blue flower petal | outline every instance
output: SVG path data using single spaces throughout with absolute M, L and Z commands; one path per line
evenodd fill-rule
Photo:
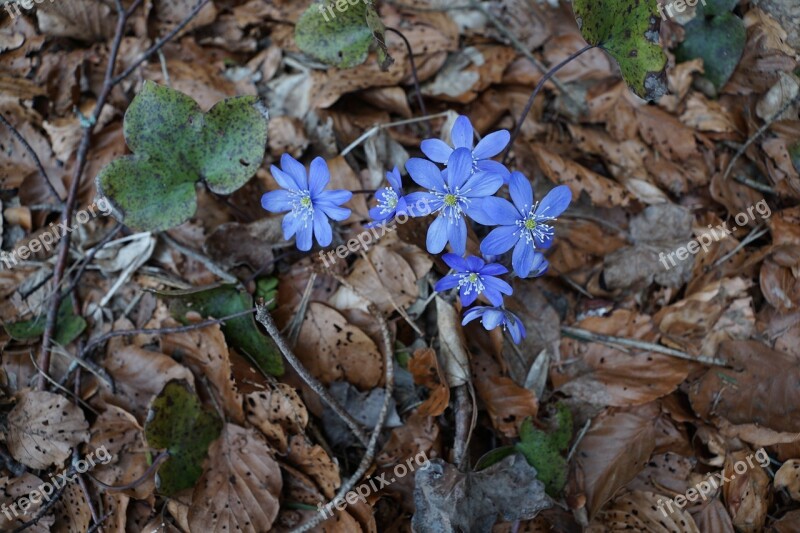
M 392 188 L 399 193 L 402 191 L 402 179 L 399 170 L 396 165 L 391 172 L 386 173 L 387 180 Z
M 482 294 L 489 300 L 492 305 L 497 306 L 501 306 L 503 302 L 503 296 L 499 291 L 486 287 Z
M 542 200 L 536 210 L 536 215 L 545 216 L 552 218 L 559 216 L 568 206 L 572 198 L 572 194 L 569 188 L 565 185 L 560 185 L 551 190 Z
M 471 152 L 466 148 L 457 148 L 448 159 L 446 177 L 450 192 L 454 192 L 456 188 L 460 188 L 465 184 L 472 174 L 472 165 L 473 161 Z
M 481 251 L 484 255 L 499 255 L 506 252 L 514 246 L 519 241 L 519 237 L 516 233 L 519 227 L 513 226 L 501 226 L 492 230 L 485 238 L 482 242 L 480 247 Z
M 353 196 L 352 192 L 345 190 L 325 190 L 311 197 L 315 205 L 339 206 L 350 200 Z
M 487 173 L 500 175 L 503 179 L 504 184 L 509 183 L 510 172 L 506 166 L 499 162 L 491 160 L 481 160 L 477 162 L 477 167 L 479 171 L 487 172 Z
M 304 251 L 309 251 L 311 248 L 313 243 L 312 238 L 313 225 L 306 220 L 301 223 L 297 229 L 297 246 L 299 250 Z
M 447 162 L 454 149 L 439 139 L 429 139 L 422 141 L 420 148 L 422 152 L 432 161 L 443 164 Z
M 406 197 L 399 197 L 397 203 L 395 207 L 395 211 L 397 215 L 403 214 L 408 215 L 408 207 Z
M 480 273 L 485 264 L 483 260 L 476 256 L 471 255 L 466 258 L 467 269 L 469 272 L 473 272 Z
M 302 188 L 296 181 L 293 177 L 281 170 L 273 164 L 270 168 L 273 177 L 280 187 L 284 189 L 291 190 L 299 190 Z
M 303 223 L 303 218 L 299 216 L 294 212 L 290 212 L 283 218 L 282 223 L 282 227 L 284 239 L 287 240 L 291 239 L 294 236 L 298 229 Z
M 496 276 L 506 274 L 509 270 L 504 266 L 497 263 L 489 263 L 481 270 L 481 274 L 485 276 Z
M 499 325 L 505 323 L 505 319 L 504 310 L 493 307 L 488 309 L 484 314 L 482 320 L 483 327 L 487 330 L 491 330 L 495 328 Z
M 451 253 L 447 253 L 442 256 L 443 261 L 452 269 L 458 272 L 466 272 L 468 269 L 467 265 L 467 261 L 457 254 Z
M 413 217 L 420 217 L 429 215 L 438 209 L 443 205 L 443 201 L 436 196 L 428 192 L 417 192 L 406 195 L 404 198 L 406 202 L 408 214 Z
M 315 208 L 323 211 L 326 216 L 333 220 L 340 221 L 345 220 L 351 216 L 351 211 L 349 208 L 345 208 L 326 203 L 316 203 Z
M 483 281 L 484 285 L 487 289 L 491 289 L 507 295 L 512 295 L 513 291 L 512 287 L 506 282 L 493 276 L 483 276 Z
M 546 259 L 543 254 L 537 252 L 535 255 L 531 270 L 530 277 L 538 277 L 542 275 L 547 271 L 549 267 L 549 263 Z
M 332 241 L 332 229 L 330 223 L 322 210 L 318 209 L 314 211 L 313 224 L 314 235 L 321 246 L 325 247 L 330 245 Z
M 481 317 L 485 314 L 487 310 L 492 309 L 487 306 L 479 306 L 470 309 L 465 312 L 462 321 L 462 326 L 467 324 L 473 320 L 477 318 Z
M 406 169 L 414 182 L 427 189 L 438 192 L 445 192 L 445 184 L 440 170 L 435 164 L 430 161 L 419 158 L 410 158 L 406 164 Z
M 311 162 L 309 174 L 309 187 L 312 197 L 317 197 L 327 186 L 330 180 L 330 173 L 326 161 L 321 157 L 317 157 Z
M 514 249 L 512 257 L 512 264 L 517 275 L 522 278 L 527 277 L 532 268 L 534 260 L 534 247 L 533 242 L 529 242 L 524 238 L 519 240 Z
M 261 199 L 261 204 L 264 209 L 270 212 L 277 213 L 284 212 L 292 210 L 292 194 L 288 191 L 282 189 L 268 192 L 264 194 Z
M 439 215 L 430 226 L 427 234 L 426 243 L 427 251 L 432 254 L 438 254 L 443 250 L 447 243 L 448 239 L 448 219 L 443 215 Z
M 281 169 L 287 174 L 292 177 L 300 190 L 309 190 L 305 167 L 299 162 L 288 154 L 284 153 L 281 158 Z
M 550 233 L 543 236 L 535 235 L 534 240 L 535 238 L 535 244 L 537 248 L 543 248 L 545 249 L 550 248 L 554 239 L 554 233 Z
M 464 183 L 461 192 L 464 196 L 471 198 L 477 198 L 486 197 L 494 194 L 503 184 L 503 178 L 499 175 L 480 172 L 474 174 Z
M 442 292 L 453 288 L 458 286 L 460 280 L 460 276 L 454 274 L 445 276 L 435 284 L 434 289 L 437 292 Z
M 501 130 L 492 133 L 484 137 L 477 145 L 473 151 L 473 154 L 476 159 L 489 159 L 499 154 L 508 144 L 510 140 L 510 133 L 506 130 Z
M 476 202 L 481 206 L 484 213 L 491 220 L 485 225 L 500 225 L 504 226 L 511 225 L 516 225 L 517 221 L 523 219 L 522 215 L 511 202 L 502 198 L 494 197 L 488 197 Z
M 462 285 L 459 293 L 461 301 L 463 307 L 466 307 L 472 304 L 478 298 L 478 294 L 474 289 L 468 293 L 466 292 L 470 287 L 467 285 Z
M 533 193 L 531 185 L 528 179 L 521 172 L 513 172 L 510 177 L 509 184 L 509 189 L 510 195 L 515 206 L 525 218 L 533 205 Z
M 374 207 L 369 209 L 369 214 L 372 219 L 379 222 L 386 220 L 394 216 L 394 212 L 386 212 L 380 207 Z
M 466 246 L 467 230 L 465 221 L 462 216 L 454 221 L 450 219 L 447 224 L 447 238 L 452 248 L 454 253 L 461 255 L 464 254 Z
M 515 344 L 519 344 L 522 339 L 526 337 L 526 331 L 524 326 L 521 320 L 517 316 L 510 312 L 506 311 L 506 326 L 510 333 Z
M 456 120 L 451 130 L 451 139 L 455 148 L 467 148 L 472 150 L 474 138 L 474 129 L 468 117 L 461 115 Z

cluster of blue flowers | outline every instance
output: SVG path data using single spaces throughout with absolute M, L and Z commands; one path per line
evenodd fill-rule
M 473 256 L 464 257 L 467 238 L 466 217 L 485 226 L 497 226 L 481 241 L 480 252 L 487 258 L 505 253 L 513 248 L 512 263 L 515 274 L 522 278 L 540 276 L 548 269 L 548 262 L 538 250 L 549 248 L 555 235 L 551 223 L 567 208 L 571 200 L 571 192 L 567 186 L 556 186 L 539 202 L 535 202 L 529 180 L 519 172 L 511 172 L 502 164 L 491 159 L 503 151 L 511 139 L 506 130 L 491 133 L 474 146 L 475 132 L 468 118 L 459 115 L 451 131 L 452 147 L 437 138 L 423 141 L 420 148 L 428 159 L 410 158 L 405 167 L 411 178 L 423 191 L 404 194 L 399 169 L 386 173 L 389 186 L 376 192 L 377 206 L 369 210 L 376 223 L 388 221 L 400 214 L 414 215 L 407 206 L 425 201 L 436 215 L 427 233 L 426 246 L 429 253 L 440 254 L 449 243 L 453 253 L 444 254 L 443 259 L 454 273 L 446 275 L 435 286 L 436 292 L 458 288 L 463 307 L 468 307 L 482 294 L 492 305 L 475 307 L 465 311 L 462 326 L 479 317 L 486 330 L 502 325 L 517 344 L 527 335 L 520 319 L 503 307 L 503 296 L 512 294 L 512 286 L 497 277 L 509 272 L 504 266 Z M 350 210 L 340 206 L 352 197 L 352 193 L 344 190 L 324 190 L 331 178 L 325 161 L 319 157 L 312 161 L 308 177 L 303 165 L 285 153 L 281 160 L 281 169 L 271 166 L 272 174 L 283 189 L 266 193 L 262 198 L 262 206 L 269 212 L 288 212 L 283 221 L 284 238 L 289 239 L 297 234 L 297 247 L 305 252 L 311 249 L 313 235 L 323 248 L 332 242 L 330 219 L 341 221 L 350 216 Z M 511 201 L 493 195 L 504 185 L 508 185 Z

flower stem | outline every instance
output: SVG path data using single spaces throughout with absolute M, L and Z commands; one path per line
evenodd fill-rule
M 567 64 L 577 58 L 585 52 L 596 46 L 588 44 L 585 47 L 575 52 L 558 64 L 552 68 L 544 75 L 535 88 L 528 101 L 518 121 L 503 158 L 503 164 L 507 164 L 508 158 L 515 141 L 519 135 L 524 121 L 531 109 L 536 97 L 544 85 L 553 75 Z

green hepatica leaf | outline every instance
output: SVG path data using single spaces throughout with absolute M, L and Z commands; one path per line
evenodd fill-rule
M 267 140 L 267 110 L 257 98 L 248 96 L 231 98 L 218 103 L 205 114 L 195 101 L 180 92 L 148 81 L 130 105 L 125 115 L 123 131 L 128 145 L 135 154 L 114 160 L 101 171 L 97 178 L 97 187 L 100 194 L 108 198 L 125 223 L 134 230 L 161 231 L 181 224 L 193 216 L 196 210 L 195 184 L 202 179 L 215 194 L 230 194 L 246 183 L 255 173 L 262 162 Z
M 573 8 L 581 33 L 588 43 L 600 47 L 610 54 L 618 63 L 624 80 L 635 94 L 648 100 L 657 100 L 667 92 L 666 73 L 667 57 L 659 44 L 659 30 L 661 18 L 657 13 L 656 1 L 647 0 L 573 0 Z
M 85 330 L 87 323 L 83 318 L 74 313 L 71 298 L 63 298 L 60 304 L 57 316 L 56 325 L 55 342 L 61 345 L 67 345 L 77 338 Z M 11 324 L 4 324 L 5 331 L 15 340 L 25 341 L 34 340 L 43 335 L 46 321 L 46 315 L 44 312 L 34 319 L 19 322 Z
M 158 468 L 157 480 L 158 492 L 168 497 L 182 490 L 193 487 L 202 474 L 202 466 L 210 444 L 219 437 L 223 423 L 213 410 L 203 408 L 196 394 L 184 380 L 174 380 L 167 383 L 161 393 L 153 399 L 145 425 L 145 434 L 149 446 L 167 450 L 171 456 Z
M 561 452 L 567 451 L 572 434 L 572 415 L 566 406 L 558 405 L 554 423 L 556 427 L 550 432 L 545 432 L 535 428 L 529 418 L 524 421 L 520 429 L 520 442 L 516 444 L 516 449 L 525 456 L 529 464 L 537 470 L 537 478 L 545 484 L 547 494 L 555 497 L 560 493 L 566 483 L 567 463 Z
M 386 49 L 383 43 L 383 26 L 380 22 L 371 0 L 359 0 L 355 2 L 343 0 L 326 0 L 310 6 L 299 19 L 295 29 L 295 37 L 298 47 L 304 52 L 325 63 L 342 68 L 351 68 L 366 62 L 371 44 L 376 41 L 381 50 L 381 67 L 386 68 L 392 62 L 386 53 Z M 340 11 L 337 6 L 344 7 Z
M 746 39 L 746 31 L 743 21 L 731 13 L 725 13 L 708 18 L 700 12 L 697 16 L 684 26 L 685 34 L 685 39 L 676 50 L 676 59 L 681 62 L 699 58 L 703 58 L 704 68 L 704 76 L 719 90 L 723 87 L 733 73 L 742 55 Z
M 187 324 L 186 314 L 193 311 L 205 317 L 221 318 L 254 308 L 252 298 L 247 292 L 241 292 L 231 285 L 222 285 L 178 291 L 162 292 L 157 293 L 168 299 L 170 312 L 179 321 Z M 264 374 L 279 376 L 283 374 L 283 361 L 280 352 L 272 339 L 264 335 L 258 330 L 253 315 L 246 315 L 225 321 L 221 328 L 228 343 L 245 356 Z

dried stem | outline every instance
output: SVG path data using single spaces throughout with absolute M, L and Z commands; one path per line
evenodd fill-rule
M 268 334 L 272 337 L 279 349 L 304 382 L 344 421 L 358 439 L 367 447 L 369 440 L 360 426 L 336 399 L 332 397 L 323 384 L 312 375 L 292 351 L 283 337 L 265 305 L 257 305 L 256 320 L 264 326 Z
M 415 60 L 413 50 L 410 43 L 403 33 L 394 28 L 387 28 L 387 31 L 393 32 L 403 40 L 406 46 L 413 77 L 415 90 L 420 109 L 424 117 L 428 115 L 422 94 Z M 433 135 L 431 122 L 429 118 L 426 122 L 427 133 L 430 138 Z
M 161 463 L 169 457 L 169 452 L 165 450 L 159 454 L 145 472 L 137 479 L 124 485 L 118 486 L 109 485 L 99 480 L 92 476 L 87 474 L 92 481 L 107 491 L 120 491 L 133 489 L 137 487 L 147 480 L 155 471 Z
M 27 141 L 0 112 L 0 122 L 8 128 L 12 134 L 23 146 L 32 158 L 49 191 L 56 200 L 60 206 L 63 206 L 63 201 L 56 190 L 36 153 Z

